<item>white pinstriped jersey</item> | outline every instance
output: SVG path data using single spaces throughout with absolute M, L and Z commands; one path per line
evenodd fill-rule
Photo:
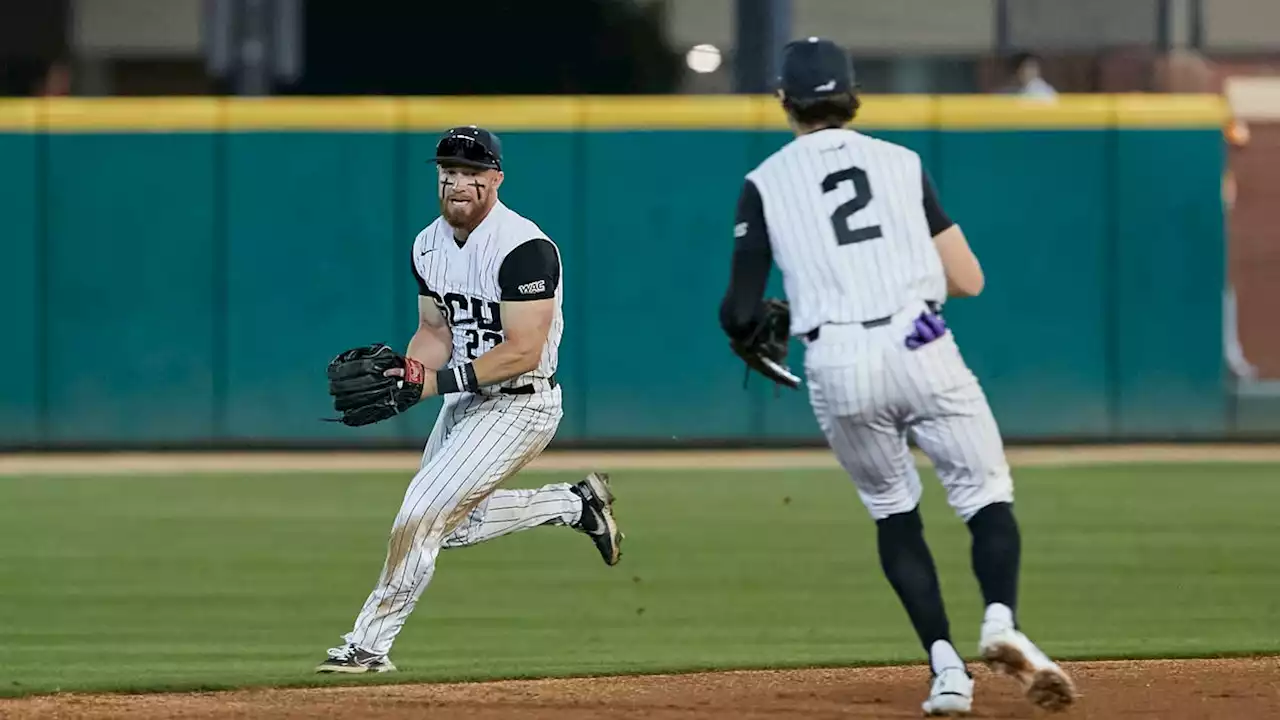
M 770 156 L 746 176 L 760 192 L 773 258 L 782 272 L 792 315 L 792 334 L 801 334 L 826 323 L 844 324 L 888 317 L 914 301 L 947 299 L 945 275 L 923 208 L 923 169 L 917 152 L 852 130 L 831 128 L 800 136 Z
M 559 249 L 536 224 L 498 201 L 461 247 L 457 244 L 451 227 L 440 216 L 417 235 L 413 250 L 413 266 L 419 280 L 450 325 L 453 344 L 449 367 L 471 362 L 505 339 L 500 310 L 503 294 L 498 274 L 510 252 L 533 239 L 545 239 L 554 247 L 559 263 Z M 558 367 L 558 350 L 563 330 L 562 297 L 564 277 L 561 271 L 554 291 L 555 311 L 538 367 L 533 371 L 501 383 L 500 387 L 518 387 L 551 377 Z M 516 291 L 536 297 L 544 293 L 543 280 L 520 286 Z

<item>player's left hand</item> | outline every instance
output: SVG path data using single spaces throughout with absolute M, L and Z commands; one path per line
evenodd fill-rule
M 800 386 L 800 379 L 789 370 L 786 363 L 788 352 L 790 315 L 789 304 L 784 300 L 770 298 L 765 300 L 758 320 L 752 330 L 743 339 L 731 339 L 730 347 L 746 364 L 749 372 L 754 370 L 775 383 L 794 389 Z
M 424 375 L 421 393 L 422 398 L 432 397 L 438 394 L 438 386 L 435 374 L 428 372 Z M 404 378 L 406 372 L 404 368 L 390 368 L 384 373 L 387 377 Z M 417 362 L 409 358 L 407 362 Z
M 912 333 L 907 336 L 906 345 L 909 349 L 914 350 L 936 340 L 944 335 L 947 330 L 945 321 L 940 313 L 931 309 L 924 312 L 915 319 Z
M 427 374 L 421 362 L 404 356 L 381 342 L 372 345 L 351 349 L 335 357 L 328 365 L 329 393 L 334 398 L 334 409 L 343 415 L 336 420 L 348 426 L 368 425 L 397 415 L 421 400 Z

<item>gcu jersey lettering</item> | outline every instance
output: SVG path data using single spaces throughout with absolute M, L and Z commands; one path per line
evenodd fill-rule
M 454 330 L 455 336 L 459 333 L 466 337 L 465 356 L 467 360 L 473 360 L 503 341 L 502 328 L 499 303 L 466 296 L 459 293 L 447 293 L 444 297 L 428 289 L 425 295 L 431 298 Z
M 500 311 L 502 301 L 538 300 L 554 298 L 556 307 L 539 367 L 534 372 L 504 382 L 503 387 L 520 387 L 536 380 L 550 378 L 556 371 L 563 321 L 561 306 L 561 268 L 558 249 L 535 224 L 498 202 L 463 244 L 458 244 L 450 227 L 439 218 L 416 236 L 413 254 L 413 267 L 420 295 L 431 298 L 448 322 L 454 339 L 450 367 L 474 360 L 505 340 Z
M 774 260 L 783 272 L 786 295 L 791 304 L 793 333 L 800 334 L 824 324 L 861 322 L 889 316 L 917 300 L 945 301 L 946 279 L 933 240 L 935 219 L 925 211 L 933 192 L 915 151 L 844 129 L 827 129 L 796 138 L 748 174 L 743 203 L 757 202 L 762 212 L 756 213 L 767 228 L 751 228 L 753 220 L 740 218 L 735 234 L 739 239 L 754 231 L 766 231 Z

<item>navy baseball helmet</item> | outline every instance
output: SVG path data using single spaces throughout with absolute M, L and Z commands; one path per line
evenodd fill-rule
M 472 125 L 452 128 L 446 131 L 437 143 L 434 160 L 437 164 L 451 164 L 479 168 L 501 170 L 502 160 L 502 148 L 498 136 L 490 131 Z
M 821 99 L 835 95 L 852 93 L 855 88 L 853 69 L 849 57 L 842 48 L 830 40 L 814 37 L 793 41 L 784 46 L 779 87 L 788 99 L 804 102 Z

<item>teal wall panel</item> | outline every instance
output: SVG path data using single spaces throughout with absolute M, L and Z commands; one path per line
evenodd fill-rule
M 941 134 L 935 177 L 942 205 L 963 230 L 985 270 L 986 288 L 978 298 L 949 300 L 945 309 L 966 360 L 980 380 L 1002 426 L 1022 437 L 1102 433 L 1108 425 L 1107 287 L 1109 185 L 1104 180 L 1108 171 L 1109 134 L 1103 131 L 1021 132 L 954 132 Z
M 741 390 L 741 365 L 729 351 L 718 325 L 717 308 L 728 279 L 734 208 L 743 177 L 755 160 L 748 132 L 594 132 L 586 135 L 583 175 L 587 182 L 580 211 L 585 216 L 584 247 L 588 270 L 583 291 L 590 303 L 580 337 L 586 344 L 585 360 L 588 368 L 587 426 L 596 438 L 652 438 L 659 441 L 736 436 L 750 431 L 750 400 Z
M 334 414 L 325 387 L 325 366 L 334 355 L 350 347 L 383 341 L 403 351 L 409 336 L 396 328 L 394 277 L 408 273 L 412 238 L 396 238 L 396 137 L 388 133 L 233 133 L 226 137 L 226 246 L 227 260 L 226 339 L 227 434 L 234 438 L 343 439 L 394 437 L 399 429 L 389 422 L 354 429 L 318 420 Z
M 204 439 L 214 435 L 214 316 L 215 138 L 212 134 L 156 134 L 49 135 L 48 139 L 47 194 L 47 249 L 50 275 L 47 295 L 50 440 L 68 442 L 159 442 Z
M 0 227 L 0 245 L 3 249 L 3 262 L 0 267 L 0 334 L 5 340 L 5 351 L 0 354 L 0 443 L 31 443 L 39 440 L 41 431 L 40 384 L 44 362 L 40 354 L 39 275 L 39 212 L 37 148 L 43 137 L 34 133 L 0 134 Z
M 1222 336 L 1223 292 L 1225 281 L 1225 249 L 1220 180 L 1224 148 L 1217 130 L 1119 130 L 1115 171 L 1118 290 L 1114 310 L 1117 329 L 1118 431 L 1135 435 L 1219 433 L 1225 430 L 1227 414 Z
M 933 165 L 938 159 L 939 133 L 929 130 L 878 129 L 869 128 L 864 131 L 867 135 L 904 146 L 918 153 L 921 157 L 922 163 L 926 168 L 931 170 Z
M 0 443 L 180 442 L 219 439 L 306 443 L 425 442 L 440 404 L 434 398 L 396 421 L 359 429 L 318 422 L 332 412 L 322 373 L 329 358 L 346 347 L 382 340 L 402 349 L 415 328 L 417 296 L 409 266 L 413 237 L 438 214 L 432 154 L 436 132 L 283 131 L 279 132 L 0 134 L 0 208 L 8 263 L 0 269 L 1 330 L 29 354 L 7 354 L 0 375 Z M 1218 190 L 1223 147 L 1216 130 L 871 130 L 867 133 L 916 149 L 935 180 L 946 208 L 965 230 L 988 275 L 983 296 L 948 302 L 947 317 L 1008 438 L 1219 435 L 1231 414 L 1221 366 L 1223 232 Z M 791 138 L 786 131 L 667 130 L 505 132 L 504 202 L 540 225 L 560 247 L 564 258 L 566 328 L 559 365 L 567 413 L 556 441 L 821 440 L 806 389 L 778 393 L 759 377 L 743 390 L 743 366 L 729 350 L 716 320 L 731 262 L 733 213 L 744 173 Z M 23 369 L 37 367 L 47 338 L 46 384 Z M 790 365 L 803 369 L 803 346 L 795 341 Z M 42 398 L 49 400 L 47 434 L 40 435 Z M 776 272 L 768 294 L 783 294 Z

